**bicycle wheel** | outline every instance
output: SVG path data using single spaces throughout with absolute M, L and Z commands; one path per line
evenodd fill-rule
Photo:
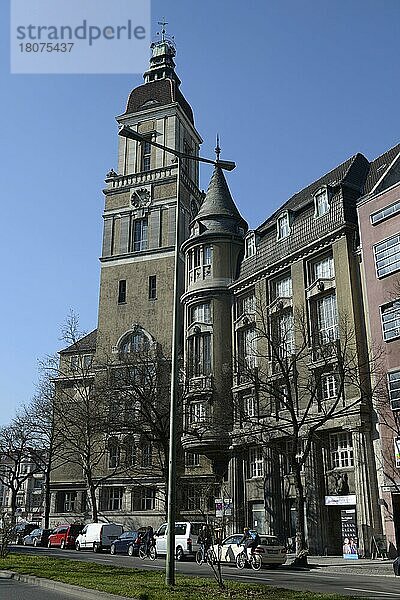
M 145 559 L 147 555 L 146 548 L 144 544 L 142 544 L 139 548 L 138 554 L 140 559 L 144 560 Z
M 200 548 L 199 550 L 197 550 L 195 558 L 196 562 L 198 565 L 202 565 L 203 561 L 203 552 Z
M 256 571 L 260 570 L 262 565 L 262 560 L 260 555 L 258 554 L 253 554 L 252 556 L 251 563 L 252 569 Z
M 151 546 L 149 549 L 149 556 L 150 560 L 154 561 L 156 558 L 156 550 L 155 546 Z
M 242 569 L 245 567 L 247 561 L 247 557 L 245 552 L 243 551 L 239 553 L 236 558 L 236 564 L 237 568 Z

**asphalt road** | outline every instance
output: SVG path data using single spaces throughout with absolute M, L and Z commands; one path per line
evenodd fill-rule
M 275 569 L 264 568 L 258 572 L 246 569 L 238 572 L 237 567 L 223 566 L 223 575 L 226 580 L 232 580 L 256 583 L 296 590 L 307 590 L 316 592 L 333 593 L 377 600 L 378 598 L 396 600 L 400 600 L 400 578 L 350 573 L 331 573 L 327 574 L 318 569 L 307 571 L 292 571 L 279 567 Z M 88 551 L 78 552 L 74 550 L 66 550 L 26 547 L 16 547 L 15 551 L 22 553 L 42 555 L 101 563 L 109 565 L 114 564 L 119 566 L 161 570 L 165 570 L 165 561 L 161 558 L 153 562 L 147 559 L 143 561 L 138 558 L 121 555 L 112 556 L 106 553 L 96 554 Z M 189 575 L 212 577 L 211 568 L 207 565 L 198 566 L 194 561 L 176 563 L 177 572 Z

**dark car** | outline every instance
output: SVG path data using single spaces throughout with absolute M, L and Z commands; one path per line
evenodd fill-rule
M 35 529 L 38 529 L 38 525 L 37 524 L 29 523 L 21 523 L 17 525 L 16 525 L 14 529 L 14 532 L 13 539 L 16 544 L 23 544 L 23 538 Z
M 43 546 L 47 546 L 49 536 L 53 530 L 49 529 L 37 528 L 28 534 L 24 536 L 23 541 L 23 545 Z
M 57 526 L 49 536 L 48 539 L 47 545 L 49 548 L 54 547 L 60 547 L 61 549 L 68 548 L 75 548 L 76 537 L 80 534 L 84 526 L 83 524 L 65 524 Z
M 126 532 L 120 535 L 117 539 L 112 542 L 110 550 L 111 550 L 111 554 L 125 554 L 127 553 L 131 556 L 137 556 L 139 548 L 141 541 L 140 541 L 145 529 L 141 528 L 138 530 L 134 530 Z

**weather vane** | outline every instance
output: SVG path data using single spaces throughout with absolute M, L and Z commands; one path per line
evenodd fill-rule
M 220 157 L 221 149 L 219 143 L 219 135 L 217 132 L 216 139 L 216 148 L 215 146 L 216 161 L 218 162 Z
M 161 34 L 161 41 L 164 42 L 166 38 L 165 37 L 166 31 L 165 26 L 169 23 L 165 21 L 165 17 L 162 18 L 164 19 L 160 22 L 158 22 L 158 25 L 162 26 L 161 32 L 157 32 L 158 36 L 159 35 Z

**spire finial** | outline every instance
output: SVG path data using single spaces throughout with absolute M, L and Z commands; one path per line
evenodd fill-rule
M 162 26 L 161 32 L 157 33 L 160 35 L 160 33 L 161 33 L 161 41 L 164 42 L 166 38 L 165 33 L 166 35 L 166 31 L 165 26 L 169 23 L 167 22 L 166 21 L 164 16 L 163 19 L 161 22 L 157 22 L 159 23 L 157 24 Z
M 215 150 L 216 158 L 216 162 L 218 162 L 220 157 L 221 149 L 219 143 L 219 135 L 217 132 L 216 139 L 216 145 Z

